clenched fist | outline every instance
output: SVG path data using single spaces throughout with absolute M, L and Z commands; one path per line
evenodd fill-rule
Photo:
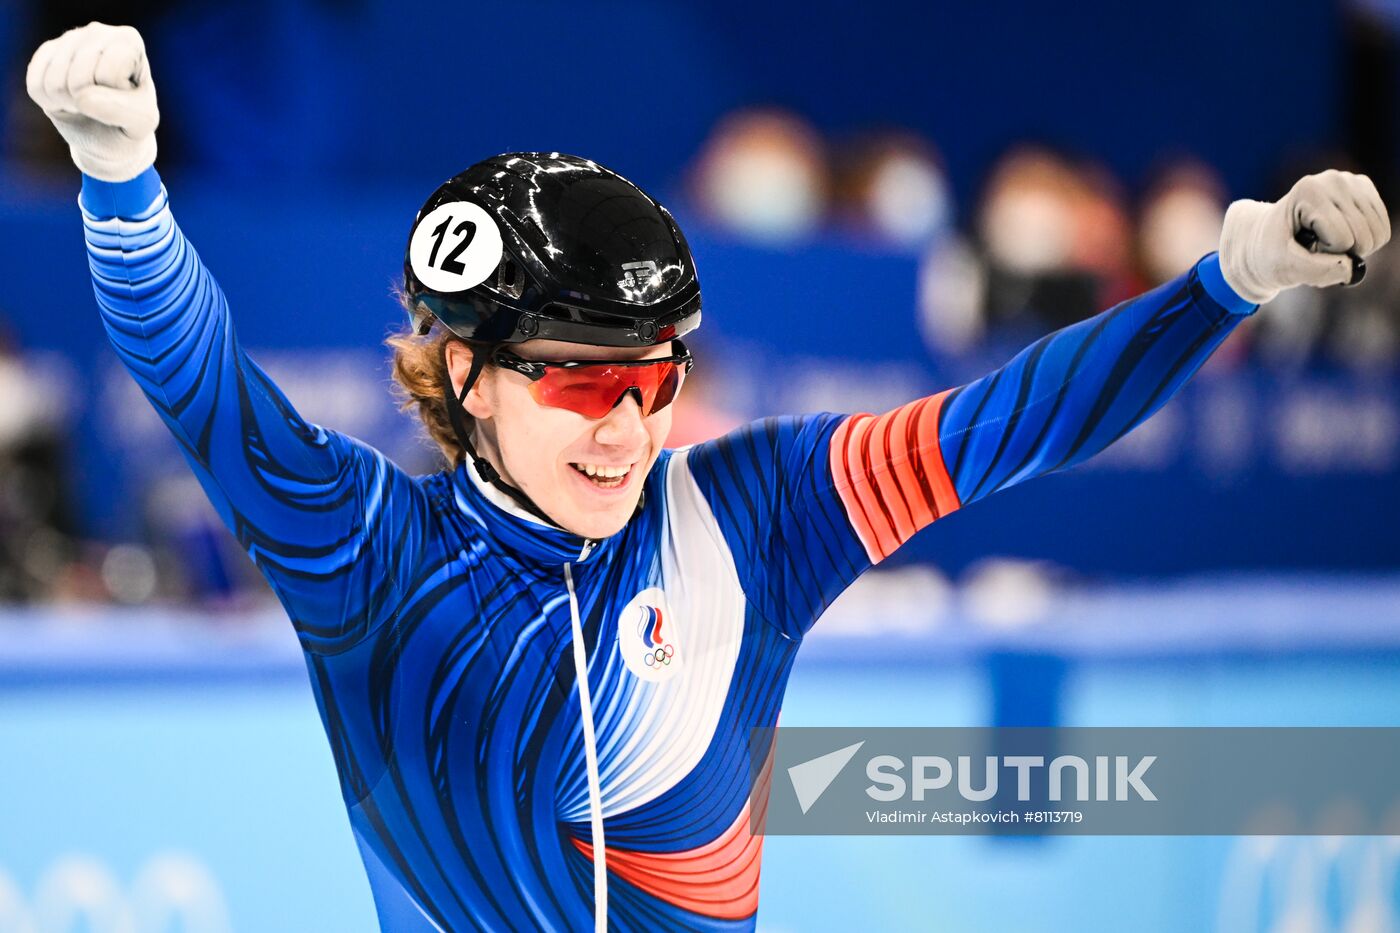
M 41 44 L 31 60 L 26 75 L 27 94 L 42 108 L 68 144 L 74 163 L 88 176 L 118 183 L 135 177 L 154 163 L 156 152 L 155 130 L 159 121 L 155 92 L 142 38 L 135 28 L 94 22 Z
M 1298 285 L 1325 286 L 1348 283 L 1353 277 L 1353 256 L 1362 259 L 1384 245 L 1390 238 L 1391 228 L 1387 210 L 1369 177 L 1333 169 L 1300 179 L 1283 199 L 1277 202 L 1235 201 L 1227 209 L 1219 247 L 1220 269 L 1226 281 L 1238 295 L 1258 305 L 1273 299 L 1279 291 Z M 1304 240 L 1316 240 L 1312 250 L 1297 242 L 1301 233 Z

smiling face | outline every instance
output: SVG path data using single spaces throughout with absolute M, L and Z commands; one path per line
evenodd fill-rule
M 467 397 L 464 408 L 475 420 L 474 444 L 507 483 L 525 492 L 544 513 L 565 529 L 586 538 L 599 539 L 618 533 L 634 513 L 645 479 L 670 430 L 673 409 L 670 405 L 647 417 L 630 391 L 607 415 L 594 420 L 569 410 L 541 405 L 529 393 L 530 379 L 521 373 L 488 366 Z M 510 348 L 523 359 L 543 361 L 590 360 L 634 360 L 662 358 L 672 354 L 670 343 L 648 348 L 610 348 L 547 340 L 531 340 Z M 454 386 L 458 393 L 469 370 L 472 350 L 456 342 L 448 346 L 448 363 Z

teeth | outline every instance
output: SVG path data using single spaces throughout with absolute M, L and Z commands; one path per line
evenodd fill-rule
M 615 478 L 624 476 L 630 471 L 630 466 L 611 466 L 588 464 L 572 464 L 576 469 L 591 477 L 604 478 Z

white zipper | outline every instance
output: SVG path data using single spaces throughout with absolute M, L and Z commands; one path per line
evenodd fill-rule
M 570 606 L 573 656 L 584 737 L 588 793 L 589 799 L 595 898 L 595 933 L 607 933 L 607 872 L 599 774 L 590 689 L 587 676 L 586 653 L 579 610 L 574 588 L 571 564 L 565 563 L 564 572 Z M 595 545 L 595 541 L 587 540 L 576 561 L 584 561 Z

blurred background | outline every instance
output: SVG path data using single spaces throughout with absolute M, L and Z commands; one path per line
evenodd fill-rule
M 1400 207 L 1400 4 L 1393 0 L 1083 3 L 671 3 L 536 0 L 494 5 L 344 0 L 80 3 L 0 2 L 0 532 L 0 930 L 374 930 L 374 915 L 294 636 L 268 591 L 215 517 L 163 428 L 107 346 L 95 312 L 75 201 L 79 182 L 57 135 L 23 94 L 23 67 L 38 42 L 93 19 L 138 26 L 146 37 L 162 110 L 160 165 L 179 221 L 227 292 L 242 340 L 308 418 L 368 440 L 417 473 L 441 468 L 413 421 L 394 410 L 383 338 L 401 326 L 391 292 L 414 211 L 441 180 L 494 152 L 554 148 L 595 158 L 644 186 L 675 211 L 695 250 L 707 301 L 694 378 L 678 405 L 676 446 L 770 413 L 882 410 L 986 373 L 1033 339 L 1179 274 L 1215 246 L 1229 200 L 1279 198 L 1299 175 L 1329 167 L 1365 172 Z M 784 725 L 1397 725 L 1400 709 L 1400 243 L 1391 243 L 1359 288 L 1288 292 L 1241 327 L 1167 408 L 1103 455 L 1078 469 L 1021 486 L 940 522 L 855 586 L 814 631 L 793 675 Z M 1376 838 L 770 839 L 766 844 L 760 929 L 1387 931 L 1400 929 L 1400 844 Z

